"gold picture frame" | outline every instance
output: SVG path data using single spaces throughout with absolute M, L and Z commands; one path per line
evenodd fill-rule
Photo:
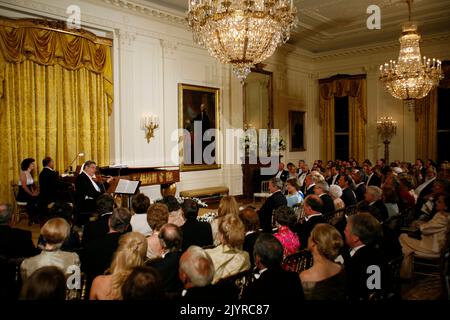
M 193 85 L 181 83 L 178 86 L 179 118 L 179 136 L 180 171 L 191 171 L 220 169 L 222 165 L 218 164 L 220 145 L 219 133 L 220 125 L 220 89 L 218 88 Z M 199 132 L 202 138 L 206 137 L 206 141 L 200 138 Z M 205 158 L 204 154 L 205 150 L 208 151 Z M 201 155 L 198 153 L 200 147 L 201 149 Z M 208 152 L 213 150 L 215 152 Z

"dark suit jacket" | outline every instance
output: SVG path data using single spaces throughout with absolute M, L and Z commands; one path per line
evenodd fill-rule
M 183 303 L 188 302 L 193 302 L 202 303 L 206 302 L 215 303 L 221 303 L 235 299 L 234 298 L 234 292 L 229 288 L 225 288 L 210 284 L 206 286 L 202 287 L 193 287 L 186 290 L 186 294 L 181 298 Z
M 109 188 L 107 183 L 100 185 L 99 184 L 100 192 L 96 190 L 86 173 L 83 172 L 77 176 L 76 181 L 76 200 L 77 208 L 78 212 L 93 212 L 96 210 L 95 201 L 99 195 L 105 192 Z M 86 196 L 91 198 L 93 199 L 86 199 Z
M 323 202 L 323 208 L 322 212 L 323 214 L 327 214 L 335 211 L 335 208 L 334 203 L 332 199 L 328 194 L 325 193 L 319 196 L 320 198 Z
M 1 225 L 0 228 L 0 255 L 8 258 L 12 258 L 29 257 L 38 254 L 38 250 L 35 247 L 32 241 L 32 235 L 30 231 L 9 227 L 11 226 Z
M 360 202 L 364 200 L 365 199 L 364 195 L 366 190 L 366 187 L 364 183 L 362 183 L 355 189 L 355 193 L 357 202 Z
M 368 185 L 369 186 L 375 186 L 380 187 L 381 185 L 381 178 L 379 177 L 374 173 L 370 179 Z M 367 179 L 369 179 L 368 177 Z
M 111 214 L 104 214 L 100 216 L 98 220 L 87 223 L 84 228 L 83 232 L 82 245 L 85 246 L 89 243 L 105 236 L 109 231 L 109 225 L 108 223 L 111 216 Z
M 325 181 L 330 185 L 332 185 L 333 183 L 332 184 L 334 176 L 332 176 Z M 338 174 L 334 183 L 335 184 L 338 185 L 339 181 L 340 175 Z
M 279 207 L 287 204 L 286 197 L 282 193 L 277 191 L 267 198 L 266 200 L 258 212 L 261 227 L 264 232 L 272 233 L 272 217 L 273 211 Z
M 380 266 L 381 272 L 381 285 L 382 289 L 386 285 L 382 279 L 388 279 L 387 275 L 385 275 L 386 267 L 382 252 L 377 248 L 371 245 L 360 248 L 351 258 L 348 249 L 344 249 L 343 252 L 344 263 L 346 275 L 348 275 L 347 282 L 347 291 L 351 300 L 367 300 L 369 295 L 373 291 L 368 289 L 367 284 L 367 279 L 374 273 L 367 273 L 367 268 L 372 265 Z
M 348 207 L 357 203 L 356 196 L 353 190 L 349 187 L 342 191 L 342 195 L 341 198 L 343 201 L 345 205 L 345 207 Z
M 243 245 L 243 250 L 247 252 L 248 252 L 252 266 L 254 265 L 254 258 L 253 253 L 254 245 L 256 241 L 260 234 L 259 230 L 255 232 L 251 233 L 246 236 L 245 237 Z
M 45 206 L 59 199 L 61 191 L 64 191 L 66 184 L 60 180 L 58 173 L 48 168 L 44 168 L 41 172 L 39 176 L 39 190 L 40 188 L 39 199 L 40 203 Z
M 159 258 L 153 259 L 147 262 L 145 265 L 153 267 L 159 271 L 162 277 L 165 290 L 168 293 L 182 292 L 183 286 L 179 277 L 179 260 L 181 256 L 181 252 L 170 252 L 166 254 L 164 258 Z
M 182 251 L 185 251 L 188 247 L 192 245 L 196 245 L 201 247 L 211 245 L 213 245 L 213 240 L 211 226 L 208 222 L 201 222 L 194 218 L 189 218 L 181 227 L 183 234 Z
M 306 196 L 315 194 L 314 190 L 314 186 L 315 184 L 311 185 L 310 185 L 308 190 L 305 186 L 305 193 L 304 191 L 305 196 L 306 198 Z
M 365 201 L 359 204 L 358 206 L 358 210 L 363 211 L 367 211 L 373 215 L 379 222 L 382 222 L 388 219 L 389 215 L 386 207 L 383 201 L 381 200 L 377 200 L 376 202 L 371 205 L 370 205 Z
M 109 233 L 99 238 L 94 241 L 87 243 L 81 256 L 82 268 L 86 274 L 87 278 L 87 282 L 89 286 L 92 282 L 96 276 L 101 275 L 110 267 L 113 257 L 113 255 L 116 250 L 118 246 L 119 239 L 123 233 L 115 232 L 113 233 Z
M 317 216 L 314 216 L 310 218 L 306 221 L 306 220 L 302 223 L 298 223 L 294 226 L 293 231 L 295 231 L 298 235 L 300 242 L 300 249 L 308 248 L 307 247 L 308 239 L 314 226 L 319 223 L 324 223 L 326 222 L 321 214 Z
M 299 301 L 304 300 L 304 295 L 303 290 L 298 273 L 283 270 L 280 266 L 275 268 L 268 269 L 261 274 L 259 278 L 254 280 L 244 291 L 242 297 L 242 301 L 255 301 L 262 302 L 281 301 L 286 303 L 286 305 L 291 301 Z
M 283 180 L 281 181 L 286 182 L 289 176 L 289 172 L 287 170 L 283 170 L 283 171 L 280 176 L 280 180 Z M 273 176 L 276 177 L 278 175 L 279 171 Z

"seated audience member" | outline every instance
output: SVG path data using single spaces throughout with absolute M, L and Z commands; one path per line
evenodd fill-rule
M 416 207 L 416 218 L 423 220 L 428 220 L 436 213 L 436 209 L 434 207 L 434 200 L 438 194 L 445 193 L 450 195 L 450 180 L 437 179 L 432 182 L 431 192 L 427 194 L 422 198 L 420 196 L 417 200 Z
M 304 162 L 299 168 L 299 173 L 297 179 L 298 177 L 298 183 L 302 189 L 306 176 L 310 173 L 308 165 L 307 166 Z M 302 161 L 301 159 L 300 161 Z
M 66 297 L 66 278 L 62 270 L 55 266 L 44 266 L 34 271 L 23 285 L 20 297 L 20 300 L 44 300 L 63 301 Z
M 150 200 L 147 196 L 142 193 L 139 193 L 133 198 L 132 203 L 132 208 L 134 213 L 131 218 L 130 224 L 133 232 L 139 232 L 145 236 L 150 236 L 152 231 L 147 221 L 147 211 L 150 205 Z
M 365 199 L 364 197 L 366 189 L 366 186 L 364 182 L 365 177 L 364 172 L 364 171 L 356 169 L 354 169 L 352 174 L 352 178 L 355 184 L 354 188 L 357 204 Z
M 151 205 L 148 209 L 147 214 L 147 221 L 152 231 L 152 233 L 147 239 L 148 246 L 147 251 L 147 258 L 152 259 L 161 256 L 162 252 L 162 248 L 161 243 L 159 237 L 159 232 L 162 226 L 168 223 L 169 212 L 167 206 L 161 203 L 156 203 Z
M 33 243 L 31 231 L 29 231 L 11 227 L 14 207 L 10 204 L 0 204 L 0 255 L 6 258 L 30 257 L 38 253 L 38 252 Z
M 224 216 L 229 214 L 237 216 L 239 215 L 239 207 L 236 200 L 233 196 L 225 196 L 220 200 L 217 217 L 212 220 L 211 225 L 212 232 L 214 245 L 216 246 L 220 244 L 220 241 L 218 235 L 218 228 L 220 221 Z
M 95 203 L 97 212 L 99 216 L 97 220 L 87 223 L 84 227 L 83 232 L 82 243 L 84 247 L 89 243 L 103 237 L 105 235 L 109 232 L 109 220 L 113 211 L 114 207 L 114 199 L 111 195 L 107 194 L 101 194 L 97 199 Z
M 255 244 L 254 250 L 255 262 L 258 272 L 255 276 L 256 279 L 244 289 L 242 296 L 242 301 L 263 301 L 267 302 L 276 301 L 282 301 L 287 303 L 292 302 L 298 302 L 304 299 L 304 295 L 300 279 L 297 273 L 288 271 L 282 269 L 281 265 L 283 258 L 283 248 L 281 243 L 273 235 L 267 234 L 261 234 Z
M 286 197 L 282 194 L 281 190 L 283 187 L 283 183 L 280 179 L 276 178 L 272 178 L 269 182 L 269 191 L 271 194 L 265 201 L 259 210 L 258 213 L 261 227 L 263 232 L 272 233 L 272 217 L 273 211 L 279 207 L 287 204 Z
M 407 209 L 414 208 L 416 201 L 414 194 L 413 188 L 414 186 L 411 179 L 410 178 L 406 176 L 402 176 L 399 180 L 400 185 L 398 190 L 399 200 L 398 207 L 399 205 L 399 211 L 402 212 Z
M 342 254 L 344 261 L 344 265 L 347 278 L 347 291 L 350 299 L 355 300 L 367 300 L 369 296 L 375 289 L 372 290 L 368 288 L 367 281 L 370 274 L 367 273 L 368 267 L 374 265 L 379 266 L 381 270 L 381 288 L 385 288 L 384 280 L 388 278 L 385 274 L 385 265 L 384 256 L 378 245 L 382 237 L 382 231 L 381 224 L 370 213 L 362 212 L 348 217 L 346 229 L 344 231 L 346 243 L 350 249 L 344 249 Z
M 330 186 L 334 184 L 336 184 L 337 185 L 339 180 L 340 174 L 339 175 L 340 167 L 339 165 L 333 163 L 330 167 L 330 176 L 326 181 L 328 184 Z
M 285 182 L 290 179 L 294 179 L 297 180 L 297 169 L 293 163 L 288 163 L 287 167 L 288 171 L 288 176 L 286 181 L 283 182 Z
M 76 205 L 79 212 L 94 212 L 96 208 L 95 202 L 98 197 L 108 189 L 109 183 L 112 179 L 110 176 L 104 183 L 98 184 L 95 180 L 96 164 L 93 160 L 89 160 L 84 163 L 82 172 L 77 176 L 76 181 Z
M 440 253 L 444 245 L 449 232 L 450 212 L 450 196 L 446 194 L 441 194 L 436 196 L 435 205 L 437 212 L 429 222 L 422 222 L 419 226 L 421 234 L 421 239 L 415 239 L 410 237 L 406 234 L 401 234 L 399 240 L 402 247 L 403 256 L 403 260 L 400 274 L 402 278 L 412 278 L 412 258 L 413 254 L 428 256 L 428 255 L 439 256 Z
M 120 237 L 118 247 L 114 254 L 111 266 L 107 275 L 99 275 L 93 281 L 89 296 L 89 300 L 118 300 L 122 299 L 121 290 L 122 286 L 127 278 L 135 267 L 143 265 L 147 249 L 147 243 L 144 235 L 138 232 L 129 232 Z
M 161 276 L 157 270 L 151 267 L 139 266 L 140 267 L 135 267 L 125 281 L 122 287 L 122 300 L 135 300 L 160 301 L 164 299 L 164 288 Z
M 312 171 L 311 173 L 306 176 L 304 186 L 304 195 L 306 196 L 315 194 L 314 188 L 316 183 L 320 181 L 324 181 L 324 177 L 318 172 L 316 171 Z
M 74 228 L 73 211 L 73 207 L 69 203 L 57 201 L 49 209 L 49 218 L 63 218 L 69 223 L 70 227 L 70 233 L 67 239 L 66 239 L 61 247 L 61 251 L 67 251 L 72 252 L 80 250 L 81 243 L 79 234 Z M 41 234 L 38 240 L 38 246 L 44 246 L 45 242 Z
M 377 175 L 375 166 L 373 168 L 370 162 L 364 165 L 364 170 L 367 177 L 367 179 L 365 183 L 366 187 L 371 186 L 381 187 L 381 178 Z
M 288 195 L 286 196 L 287 200 L 287 205 L 288 207 L 292 207 L 299 204 L 303 202 L 304 196 L 302 192 L 300 191 L 300 187 L 296 178 L 294 179 L 288 179 L 287 182 L 287 187 Z
M 342 190 L 342 194 L 341 198 L 345 204 L 345 208 L 356 204 L 357 202 L 357 198 L 355 192 L 353 191 L 354 187 L 353 178 L 349 175 L 341 175 L 339 179 L 339 186 L 340 186 Z
M 213 262 L 205 250 L 197 246 L 190 246 L 183 254 L 180 259 L 179 271 L 179 275 L 184 287 L 182 294 L 182 299 L 191 302 L 223 302 L 221 300 L 222 296 L 219 288 L 216 287 L 211 284 L 215 273 Z
M 185 251 L 188 247 L 192 245 L 196 245 L 201 247 L 213 245 L 213 241 L 211 227 L 209 223 L 205 222 L 201 222 L 197 220 L 198 210 L 199 210 L 198 206 L 196 202 L 190 199 L 185 199 L 182 205 L 182 211 L 184 215 L 185 219 L 185 223 L 181 227 L 183 235 L 182 251 Z
M 397 194 L 392 187 L 383 187 L 382 192 L 383 193 L 382 198 L 385 205 L 387 209 L 389 218 L 399 215 L 398 198 Z
M 67 239 L 70 233 L 70 226 L 68 222 L 62 218 L 52 218 L 45 223 L 41 229 L 41 233 L 45 242 L 45 245 L 42 249 L 41 253 L 38 255 L 24 260 L 21 265 L 21 274 L 24 281 L 36 270 L 44 266 L 55 266 L 61 269 L 65 274 L 68 267 L 73 265 L 80 266 L 80 262 L 79 257 L 76 253 L 63 251 L 60 249 L 65 240 Z
M 326 223 L 322 215 L 323 206 L 323 202 L 318 196 L 314 195 L 310 195 L 305 198 L 304 205 L 304 210 L 305 218 L 302 223 L 298 223 L 293 227 L 298 236 L 300 240 L 300 249 L 303 249 L 307 247 L 308 239 L 312 230 L 316 224 L 321 223 Z
M 278 229 L 274 236 L 279 240 L 283 247 L 283 260 L 287 256 L 297 252 L 299 250 L 300 244 L 298 236 L 290 229 L 296 221 L 295 213 L 292 208 L 286 206 L 282 206 L 275 210 L 274 214 L 275 218 L 275 222 Z
M 131 217 L 131 214 L 129 210 L 125 208 L 114 208 L 109 221 L 109 232 L 96 240 L 88 243 L 84 249 L 82 267 L 86 274 L 87 282 L 87 289 L 89 289 L 92 282 L 96 276 L 104 274 L 111 264 L 114 253 L 118 246 L 120 237 L 128 230 Z
M 38 200 L 39 192 L 34 181 L 32 173 L 35 168 L 35 160 L 32 158 L 25 158 L 21 163 L 21 171 L 19 176 L 18 185 L 18 192 L 16 200 L 22 202 L 26 202 L 26 210 L 28 214 L 29 220 L 29 225 L 39 222 L 38 211 L 39 211 L 38 204 Z
M 289 174 L 288 170 L 283 169 L 285 168 L 285 167 L 284 163 L 280 162 L 278 168 L 278 170 L 274 177 L 279 179 L 284 182 L 288 179 Z
M 153 267 L 160 272 L 163 281 L 165 292 L 169 294 L 177 294 L 181 293 L 183 286 L 178 274 L 179 262 L 181 255 L 181 251 L 183 236 L 181 228 L 173 224 L 166 223 L 161 229 L 158 236 L 161 242 L 162 250 L 161 258 L 154 259 L 147 262 L 147 266 Z
M 339 253 L 339 251 L 343 245 L 343 241 L 340 233 L 336 228 L 328 224 L 317 224 L 312 231 L 308 241 L 308 250 L 312 253 L 313 259 L 313 266 L 310 268 L 300 273 L 300 277 L 306 300 L 343 300 L 347 297 L 345 296 L 346 280 L 344 270 L 342 266 L 334 262 Z
M 322 200 L 323 204 L 323 209 L 322 213 L 325 214 L 331 213 L 335 211 L 334 203 L 332 199 L 329 195 L 328 193 L 329 189 L 329 186 L 327 182 L 323 181 L 320 181 L 315 184 L 314 190 L 315 194 L 316 195 Z
M 329 194 L 333 201 L 335 209 L 336 210 L 344 209 L 345 208 L 345 204 L 341 197 L 343 193 L 341 187 L 338 185 L 331 185 L 329 188 Z
M 163 199 L 163 203 L 167 205 L 169 213 L 168 223 L 174 224 L 180 227 L 184 224 L 185 220 L 181 207 L 177 199 L 173 196 L 169 195 L 170 196 L 165 196 Z
M 366 211 L 373 215 L 379 222 L 383 222 L 387 219 L 389 215 L 386 207 L 382 199 L 382 191 L 379 187 L 375 186 L 367 186 L 365 196 L 365 201 L 359 204 L 358 205 L 358 211 Z
M 250 259 L 251 265 L 254 266 L 253 249 L 255 243 L 260 234 L 259 229 L 259 219 L 257 214 L 255 210 L 251 207 L 247 207 L 240 212 L 239 216 L 244 225 L 245 231 L 245 236 L 243 246 L 244 251 L 248 252 Z
M 215 283 L 219 280 L 249 269 L 251 265 L 248 253 L 240 249 L 244 241 L 245 235 L 245 229 L 244 225 L 238 216 L 229 214 L 220 219 L 219 230 L 218 229 L 219 235 L 220 245 L 212 249 L 207 249 L 206 251 L 210 256 L 214 264 L 215 273 L 214 276 L 213 283 Z

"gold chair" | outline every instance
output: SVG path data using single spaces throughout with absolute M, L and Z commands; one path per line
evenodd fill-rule
M 305 270 L 310 268 L 313 264 L 313 258 L 311 252 L 305 249 L 295 253 L 287 256 L 283 261 L 283 265 L 290 271 L 297 272 L 295 273 L 300 273 Z
M 17 201 L 17 197 L 19 189 L 19 185 L 13 183 L 11 184 L 14 197 L 14 205 L 13 216 L 12 221 L 13 225 L 18 224 L 20 221 L 22 213 L 23 214 L 27 215 L 27 202 Z
M 269 187 L 269 181 L 267 180 L 261 182 L 261 192 L 257 193 L 254 193 L 253 198 L 254 196 L 254 203 L 256 202 L 256 198 L 265 198 L 265 199 L 269 197 L 270 196 Z

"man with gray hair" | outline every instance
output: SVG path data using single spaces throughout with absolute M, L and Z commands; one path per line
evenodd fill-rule
M 263 232 L 272 233 L 272 215 L 274 210 L 281 206 L 286 206 L 287 202 L 286 197 L 282 194 L 281 190 L 283 187 L 283 182 L 278 178 L 272 178 L 269 182 L 269 190 L 271 194 L 266 200 L 258 212 L 260 223 L 261 229 L 262 227 Z
M 219 302 L 220 301 L 218 297 L 220 293 L 217 287 L 211 284 L 214 276 L 215 270 L 213 262 L 208 254 L 205 250 L 198 246 L 192 245 L 181 255 L 179 266 L 179 276 L 184 288 L 182 293 L 183 300 L 201 302 L 206 301 L 210 302 L 215 301 Z
M 314 192 L 322 201 L 323 203 L 323 209 L 322 214 L 326 214 L 331 213 L 335 211 L 335 208 L 333 200 L 328 193 L 329 189 L 329 184 L 325 181 L 319 181 L 315 183 Z
M 365 194 L 365 200 L 358 205 L 358 211 L 366 211 L 373 215 L 380 223 L 384 222 L 389 216 L 386 206 L 382 200 L 383 191 L 379 187 L 375 186 L 367 186 Z
M 10 204 L 0 204 L 0 255 L 9 258 L 29 257 L 38 253 L 32 241 L 32 235 L 30 231 L 20 229 L 11 227 L 13 212 L 13 206 Z

